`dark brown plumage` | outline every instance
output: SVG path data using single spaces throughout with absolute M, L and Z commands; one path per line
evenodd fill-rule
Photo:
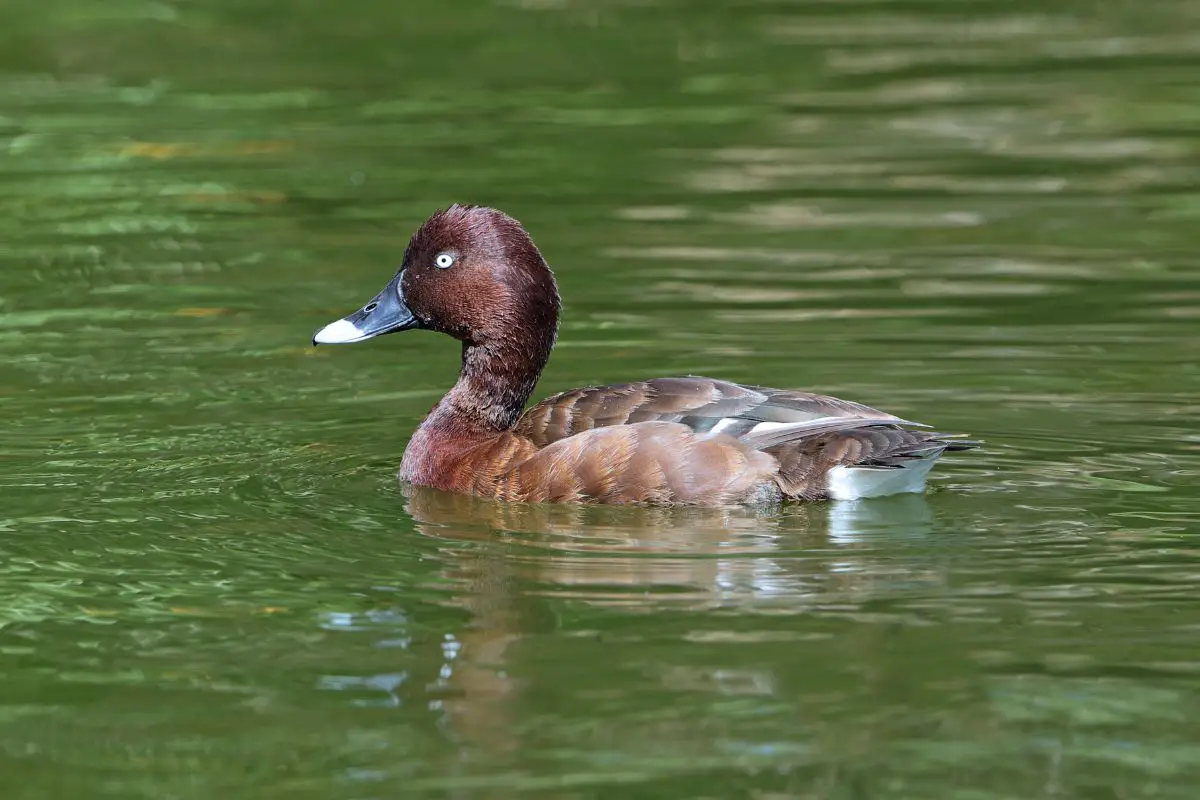
M 866 496 L 923 489 L 925 471 L 943 451 L 968 449 L 973 444 L 931 432 L 909 430 L 915 424 L 854 402 L 813 394 L 737 384 L 703 377 L 679 377 L 569 390 L 522 411 L 548 359 L 557 333 L 560 302 L 552 272 L 519 222 L 496 210 L 470 206 L 453 206 L 432 216 L 411 239 L 401 268 L 386 289 L 361 310 L 318 331 L 314 343 L 344 343 L 411 328 L 435 330 L 459 339 L 464 347 L 460 379 L 416 430 L 404 454 L 399 478 L 414 484 L 514 501 L 688 504 L 711 505 Z

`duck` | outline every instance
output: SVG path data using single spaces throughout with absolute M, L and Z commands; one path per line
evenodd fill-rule
M 410 237 L 399 268 L 384 289 L 358 310 L 315 331 L 313 345 L 350 344 L 408 330 L 435 331 L 461 341 L 462 357 L 459 379 L 420 422 L 403 452 L 398 477 L 402 483 L 507 502 L 715 506 L 764 505 L 792 501 L 855 500 L 924 491 L 928 472 L 943 453 L 971 449 L 978 444 L 852 401 L 801 391 L 764 387 L 699 376 L 664 377 L 571 389 L 525 408 L 557 341 L 562 305 L 554 273 L 520 221 L 492 207 L 455 204 L 435 212 Z

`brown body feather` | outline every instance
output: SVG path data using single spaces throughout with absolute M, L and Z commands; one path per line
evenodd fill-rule
M 719 504 L 740 503 L 765 490 L 778 499 L 778 492 L 769 488 L 778 465 L 775 459 L 728 436 L 699 437 L 684 424 L 669 422 L 643 422 L 594 429 L 553 442 L 503 474 L 496 495 L 499 499 L 522 501 L 685 504 Z
M 897 468 L 906 460 L 968 446 L 934 433 L 905 429 L 897 418 L 866 406 L 819 395 L 746 386 L 707 378 L 686 377 L 572 390 L 545 400 L 525 412 L 512 430 L 497 433 L 465 427 L 441 427 L 436 410 L 411 441 L 405 457 L 406 481 L 511 501 L 688 504 L 714 505 L 789 499 L 816 500 L 827 498 L 827 473 L 834 466 Z M 731 432 L 713 431 L 718 425 Z

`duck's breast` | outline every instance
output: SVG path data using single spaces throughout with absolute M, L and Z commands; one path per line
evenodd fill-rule
M 433 430 L 422 426 L 414 434 L 405 450 L 398 477 L 401 481 L 448 491 L 494 496 L 500 477 L 515 465 L 525 461 L 539 449 L 526 438 L 510 432 L 485 435 L 472 435 L 452 430 Z

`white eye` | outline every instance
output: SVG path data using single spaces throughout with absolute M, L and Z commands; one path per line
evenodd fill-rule
M 446 269 L 453 265 L 455 261 L 455 257 L 449 253 L 439 253 L 434 260 L 435 266 L 441 269 Z

